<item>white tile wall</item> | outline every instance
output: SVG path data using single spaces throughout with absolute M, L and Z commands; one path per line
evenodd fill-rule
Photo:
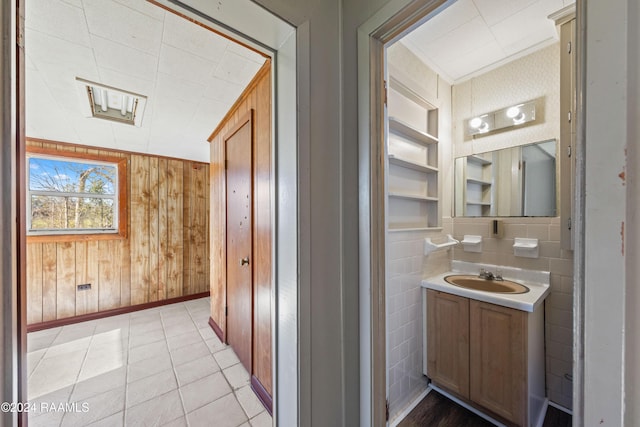
M 427 387 L 427 382 L 422 373 L 422 307 L 420 282 L 423 276 L 423 242 L 427 232 L 388 232 L 388 266 L 386 288 L 387 334 L 387 361 L 390 416 L 391 420 Z
M 445 234 L 452 232 L 450 213 L 451 199 L 449 191 L 440 191 L 442 215 L 446 217 L 442 222 L 442 231 L 423 232 L 419 231 L 391 232 L 387 234 L 387 271 L 386 294 L 388 399 L 391 422 L 427 388 L 427 380 L 422 371 L 422 308 L 421 279 L 429 275 L 438 274 L 447 270 L 450 264 L 450 251 L 436 252 L 425 258 L 423 250 L 424 238 L 431 237 L 436 241 L 443 240 Z M 439 107 L 439 148 L 440 184 L 444 190 L 451 186 L 452 178 L 450 172 L 452 168 L 447 166 L 451 161 L 451 87 L 442 80 L 403 45 L 397 44 L 387 50 L 389 64 L 401 70 L 401 78 L 404 83 Z

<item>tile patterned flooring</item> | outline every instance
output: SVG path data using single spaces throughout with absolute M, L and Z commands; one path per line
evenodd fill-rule
M 231 348 L 222 343 L 208 325 L 210 299 L 205 298 L 36 332 L 28 333 L 28 383 L 29 403 L 34 406 L 29 415 L 29 427 L 103 426 L 108 427 L 126 426 L 255 427 L 272 427 L 272 419 L 250 388 L 248 374 Z M 60 409 L 62 404 L 68 411 L 54 411 L 50 408 Z

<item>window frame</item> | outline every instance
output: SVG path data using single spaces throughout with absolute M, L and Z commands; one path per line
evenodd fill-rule
M 117 228 L 108 231 L 96 230 L 85 230 L 70 232 L 66 229 L 58 231 L 39 231 L 33 232 L 29 229 L 31 222 L 31 212 L 30 167 L 25 167 L 26 221 L 26 228 L 27 242 L 60 242 L 125 239 L 127 237 L 128 225 L 127 170 L 128 159 L 124 157 L 118 157 L 99 154 L 67 151 L 44 147 L 26 146 L 26 158 L 35 157 L 56 159 L 100 164 L 101 163 L 113 165 L 117 170 L 117 183 L 115 187 L 115 200 L 117 204 L 115 215 L 117 219 Z

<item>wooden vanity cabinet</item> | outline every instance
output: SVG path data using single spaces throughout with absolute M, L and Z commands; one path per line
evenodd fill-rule
M 469 331 L 470 341 L 470 400 L 500 416 L 519 425 L 526 426 L 527 374 L 527 318 L 525 312 L 470 299 Z
M 427 293 L 427 374 L 434 384 L 477 407 L 483 408 L 505 420 L 520 426 L 527 426 L 527 313 L 521 311 L 429 289 Z
M 427 344 L 428 348 L 427 369 L 432 380 L 460 397 L 469 398 L 469 304 L 469 299 L 442 292 L 428 290 L 427 304 L 428 324 Z

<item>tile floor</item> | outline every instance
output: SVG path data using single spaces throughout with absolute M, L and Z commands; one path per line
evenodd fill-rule
M 115 427 L 119 426 L 262 427 L 272 426 L 272 419 L 250 389 L 248 374 L 231 348 L 221 343 L 208 324 L 210 302 L 208 297 L 122 315 L 35 332 L 28 334 L 29 401 L 32 406 L 29 416 L 29 427 L 47 426 L 94 426 Z

